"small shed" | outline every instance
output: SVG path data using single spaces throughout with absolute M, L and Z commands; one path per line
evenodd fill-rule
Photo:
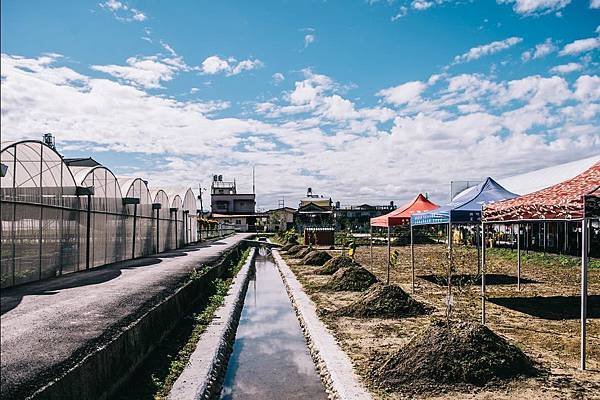
M 334 245 L 335 241 L 334 232 L 335 234 L 335 228 L 331 227 L 306 227 L 304 230 L 304 244 L 319 245 L 330 246 Z

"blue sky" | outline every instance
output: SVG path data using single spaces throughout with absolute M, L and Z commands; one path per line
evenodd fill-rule
M 121 175 L 141 175 L 153 185 L 176 183 L 208 185 L 213 172 L 236 178 L 249 190 L 252 165 L 256 165 L 259 207 L 272 207 L 284 195 L 294 204 L 308 186 L 343 203 L 405 201 L 419 191 L 427 191 L 440 201 L 446 200 L 449 180 L 481 178 L 486 175 L 500 177 L 597 154 L 600 148 L 600 84 L 598 76 L 600 1 L 539 0 L 457 1 L 448 0 L 211 2 L 117 1 L 97 2 L 2 1 L 2 139 L 39 138 L 46 130 L 56 134 L 59 150 L 69 156 L 92 155 Z

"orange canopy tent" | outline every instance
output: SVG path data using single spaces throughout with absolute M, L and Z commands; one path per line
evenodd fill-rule
M 424 196 L 422 194 L 418 194 L 414 199 L 393 211 L 387 214 L 375 218 L 371 218 L 370 223 L 371 228 L 370 237 L 370 243 L 371 265 L 373 264 L 373 253 L 372 249 L 373 243 L 373 235 L 372 233 L 373 227 L 387 227 L 387 257 L 388 261 L 387 266 L 387 282 L 389 285 L 390 273 L 391 252 L 390 231 L 391 227 L 410 223 L 412 214 L 423 212 L 427 212 L 438 208 L 438 206 L 430 201 Z M 414 276 L 413 278 L 413 292 L 414 290 Z M 412 236 L 412 227 L 411 229 L 411 238 Z M 413 251 L 411 245 L 411 252 Z
M 411 215 L 415 213 L 431 211 L 439 207 L 430 201 L 424 196 L 422 194 L 418 194 L 414 199 L 393 211 L 387 214 L 375 218 L 371 218 L 370 223 L 371 226 L 382 227 L 389 227 L 401 225 L 409 223 Z

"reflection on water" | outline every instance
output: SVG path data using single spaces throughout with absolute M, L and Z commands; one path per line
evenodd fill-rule
M 275 265 L 271 256 L 256 256 L 256 273 L 250 282 L 227 371 L 221 395 L 221 399 L 327 399 L 311 358 L 295 314 Z

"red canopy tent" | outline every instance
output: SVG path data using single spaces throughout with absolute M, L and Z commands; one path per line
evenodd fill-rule
M 418 194 L 414 199 L 393 211 L 387 214 L 375 218 L 371 218 L 370 222 L 371 226 L 381 227 L 396 226 L 402 225 L 410 222 L 410 218 L 412 214 L 420 212 L 426 212 L 438 208 L 438 206 L 430 201 L 424 196 L 422 194 Z
M 485 205 L 482 212 L 482 234 L 485 235 L 485 224 L 502 223 L 516 223 L 520 226 L 521 222 L 530 221 L 581 221 L 581 244 L 582 254 L 581 277 L 581 353 L 580 368 L 585 370 L 586 342 L 587 301 L 587 274 L 590 234 L 590 220 L 600 218 L 600 162 L 573 178 L 547 188 L 516 198 Z M 485 323 L 485 250 L 482 254 L 482 323 Z M 520 242 L 521 237 L 517 237 L 517 283 L 520 288 L 520 269 L 521 265 Z M 520 236 L 520 227 L 517 231 Z
M 418 194 L 414 199 L 393 211 L 387 214 L 375 218 L 371 218 L 370 223 L 371 227 L 370 238 L 370 242 L 371 264 L 372 262 L 372 227 L 387 227 L 388 264 L 387 280 L 389 284 L 390 259 L 391 259 L 390 253 L 391 249 L 390 238 L 390 227 L 403 225 L 409 223 L 412 215 L 416 213 L 430 211 L 439 207 L 439 206 L 430 201 L 424 196 L 422 194 Z

